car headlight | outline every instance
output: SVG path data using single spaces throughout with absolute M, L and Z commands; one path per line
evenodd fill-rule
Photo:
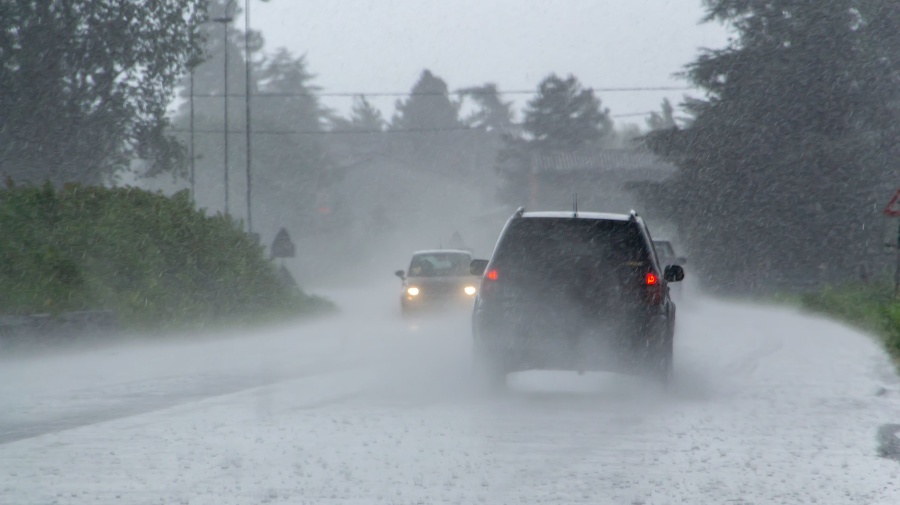
M 420 292 L 419 288 L 415 287 L 411 287 L 407 288 L 407 294 L 411 296 L 417 296 Z
M 474 286 L 464 286 L 464 291 L 467 295 L 471 296 L 475 294 L 477 290 Z

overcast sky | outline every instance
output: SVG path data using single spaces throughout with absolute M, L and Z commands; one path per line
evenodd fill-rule
M 533 90 L 548 73 L 573 74 L 594 89 L 629 87 L 687 86 L 685 82 L 672 76 L 697 55 L 700 47 L 718 48 L 725 45 L 729 33 L 718 23 L 699 24 L 703 13 L 701 0 L 273 0 L 267 4 L 255 0 L 251 6 L 251 27 L 264 32 L 267 52 L 283 46 L 296 54 L 306 54 L 311 71 L 317 75 L 316 83 L 329 92 L 407 92 L 425 67 L 446 81 L 452 90 L 493 81 L 502 90 Z M 664 96 L 679 104 L 685 91 L 627 92 L 597 91 L 603 103 L 615 116 L 656 110 Z M 342 112 L 349 109 L 351 98 L 325 97 L 325 104 Z M 395 98 L 372 99 L 389 117 Z M 618 117 L 615 121 L 643 124 L 643 117 Z M 526 94 L 508 96 L 520 105 L 529 98 Z

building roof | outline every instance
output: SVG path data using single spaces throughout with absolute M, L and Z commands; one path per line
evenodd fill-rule
M 647 151 L 635 149 L 619 149 L 585 148 L 574 151 L 559 151 L 546 153 L 536 152 L 531 155 L 531 170 L 535 173 L 596 172 L 623 172 L 632 173 L 637 177 L 647 176 L 652 179 L 657 179 L 675 173 L 676 167 Z

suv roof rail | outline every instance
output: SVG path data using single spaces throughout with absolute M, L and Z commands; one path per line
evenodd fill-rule
M 524 206 L 520 206 L 515 212 L 514 216 L 517 217 L 522 217 L 525 211 L 525 207 Z

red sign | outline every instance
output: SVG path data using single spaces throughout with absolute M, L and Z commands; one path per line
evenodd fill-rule
M 898 189 L 893 196 L 888 204 L 884 209 L 883 212 L 884 215 L 892 217 L 900 217 L 900 189 Z

